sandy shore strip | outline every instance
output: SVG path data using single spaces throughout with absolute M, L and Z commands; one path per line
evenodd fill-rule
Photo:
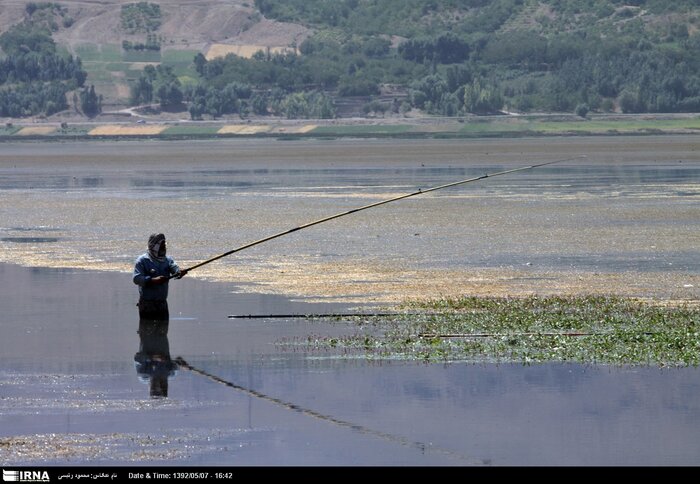
M 105 125 L 103 126 L 99 126 L 91 130 L 88 134 L 91 136 L 134 136 L 157 135 L 166 130 L 169 126 L 163 125 L 135 126 Z
M 219 134 L 237 134 L 242 135 L 262 133 L 270 131 L 271 127 L 267 125 L 226 125 L 221 128 L 216 132 Z
M 302 134 L 309 133 L 319 127 L 315 124 L 306 124 L 308 125 L 294 126 L 279 126 L 274 128 L 272 132 L 276 133 L 285 134 Z
M 14 134 L 17 136 L 24 136 L 43 135 L 47 135 L 55 132 L 57 128 L 54 126 L 38 126 L 34 127 L 24 127 Z

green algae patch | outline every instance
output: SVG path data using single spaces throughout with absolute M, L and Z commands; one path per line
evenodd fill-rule
M 589 364 L 669 366 L 697 366 L 700 361 L 700 308 L 688 304 L 672 306 L 619 297 L 588 296 L 572 297 L 482 298 L 472 297 L 430 300 L 405 303 L 401 308 L 412 312 L 405 315 L 369 318 L 343 318 L 338 320 L 353 326 L 354 332 L 348 335 L 329 337 L 312 336 L 298 342 L 310 349 L 337 352 L 339 356 L 352 357 L 362 356 L 372 359 L 400 359 L 436 362 L 460 361 L 483 362 L 519 362 L 524 364 L 546 362 L 569 362 Z

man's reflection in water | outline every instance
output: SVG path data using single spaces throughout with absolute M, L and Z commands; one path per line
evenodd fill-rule
M 134 358 L 137 375 L 142 382 L 150 384 L 150 397 L 155 398 L 168 398 L 168 379 L 176 374 L 177 364 L 171 361 L 168 337 L 168 329 L 169 323 L 168 319 L 154 319 L 140 318 L 138 334 L 140 338 L 139 351 L 135 354 Z

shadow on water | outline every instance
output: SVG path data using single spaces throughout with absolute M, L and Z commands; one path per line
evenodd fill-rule
M 151 398 L 168 398 L 168 380 L 174 375 L 178 365 L 171 359 L 168 338 L 169 320 L 156 320 L 140 319 L 138 332 L 139 336 L 139 350 L 134 357 L 137 375 L 140 381 L 148 384 Z

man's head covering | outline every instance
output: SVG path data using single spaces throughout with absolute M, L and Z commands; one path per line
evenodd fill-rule
M 166 251 L 164 246 L 165 238 L 164 234 L 160 233 L 161 234 L 151 234 L 148 241 L 148 252 L 150 257 L 154 260 L 160 261 L 164 261 L 165 257 Z

